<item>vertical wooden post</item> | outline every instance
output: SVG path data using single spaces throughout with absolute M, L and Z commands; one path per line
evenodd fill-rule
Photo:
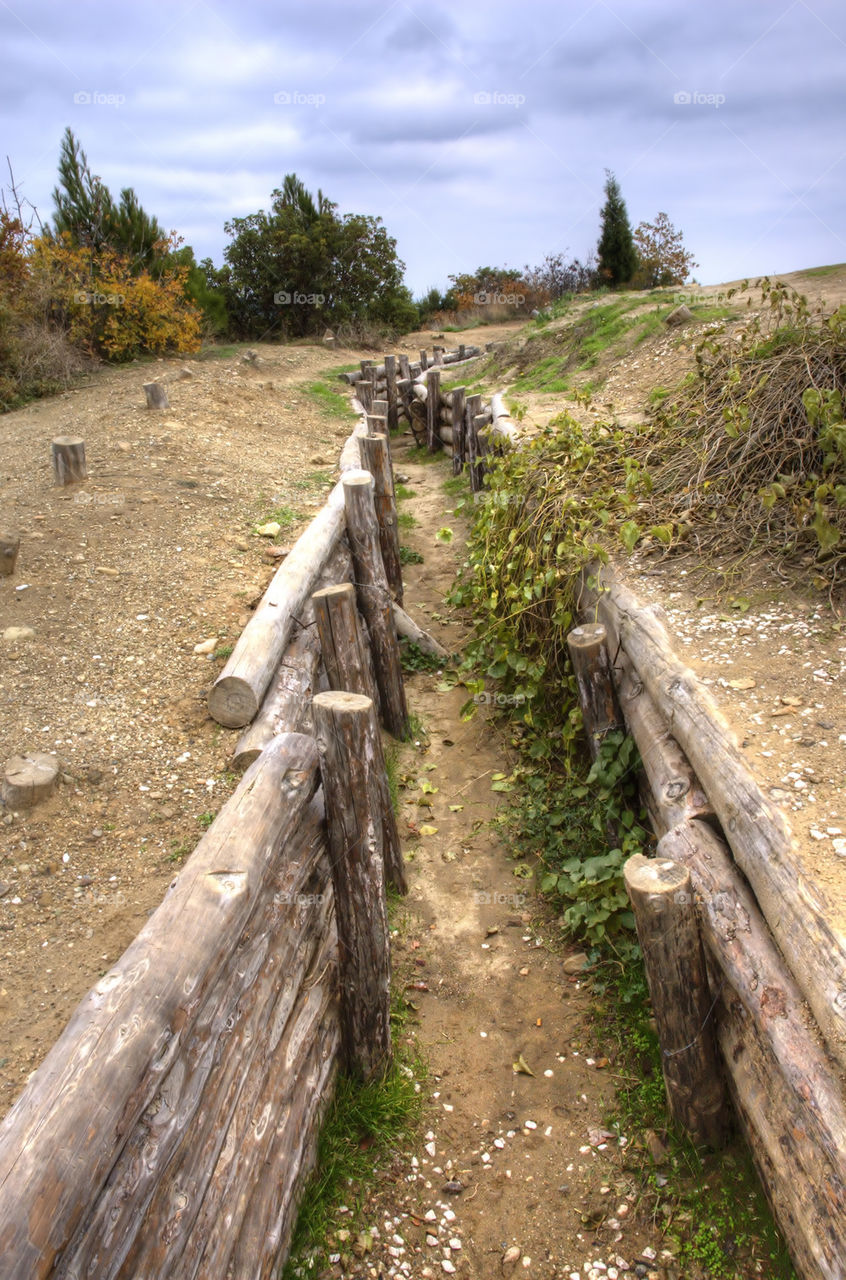
M 459 475 L 463 469 L 466 456 L 465 427 L 465 409 L 466 387 L 458 387 L 453 390 L 452 395 L 453 429 L 453 475 Z
M 421 371 L 425 372 L 428 368 L 428 358 L 427 353 L 425 349 L 420 351 L 420 357 Z
M 488 447 L 486 439 L 482 433 L 489 422 L 486 414 L 482 413 L 474 418 L 474 433 L 475 452 L 474 475 L 475 483 L 470 482 L 474 492 L 482 491 L 483 481 L 487 468 L 484 459 L 488 452 Z
M 592 756 L 596 760 L 604 736 L 613 729 L 625 727 L 611 676 L 611 666 L 606 643 L 607 635 L 605 626 L 599 622 L 576 627 L 567 635 L 567 644 L 576 677 L 585 728 Z
M 371 657 L 359 624 L 354 585 L 348 581 L 324 588 L 312 594 L 312 599 L 319 638 L 320 652 L 330 690 L 353 692 L 367 697 L 375 702 L 377 695 Z
M 395 355 L 385 355 L 386 382 L 387 413 L 388 421 L 388 433 L 396 433 L 398 426 L 397 389 L 396 368 L 397 361 Z
M 0 576 L 13 576 L 20 547 L 20 536 L 0 533 Z
M 56 484 L 63 486 L 84 481 L 88 476 L 85 455 L 85 444 L 83 438 L 68 436 L 60 436 L 52 440 L 51 447 L 54 476 Z
M 401 412 L 410 420 L 411 414 L 410 403 L 412 395 L 412 383 L 410 379 L 402 379 L 397 380 L 398 402 L 398 413 Z
M 369 379 L 363 379 L 356 384 L 356 389 L 357 397 L 365 412 L 369 412 L 372 405 L 372 387 Z
M 408 733 L 408 714 L 402 673 L 401 658 L 394 622 L 391 596 L 383 564 L 373 492 L 373 478 L 368 471 L 354 471 L 342 476 L 348 537 L 352 551 L 359 607 L 367 625 L 378 689 L 382 724 L 397 738 L 405 738 Z
M 375 400 L 379 397 L 378 386 L 379 377 L 378 376 L 378 366 L 374 363 L 369 366 L 368 372 L 371 388 L 371 407 Z
M 364 380 L 368 380 L 369 376 L 368 371 L 372 363 L 372 361 L 368 359 L 362 359 L 360 362 L 360 370 L 363 376 Z
M 439 438 L 440 390 L 440 371 L 436 369 L 429 369 L 426 376 L 427 394 L 426 404 L 427 418 L 427 446 L 430 452 L 436 451 L 442 446 Z
M 165 384 L 154 381 L 143 385 L 146 399 L 146 404 L 147 408 L 156 409 L 169 409 L 169 400 L 167 390 Z
M 378 765 L 376 747 L 378 735 L 372 701 L 362 695 L 340 692 L 317 694 L 313 700 L 313 715 L 326 807 L 339 948 L 340 1008 L 343 1053 L 347 1070 L 369 1081 L 385 1069 L 391 1058 L 390 1001 L 390 947 L 385 896 L 381 794 L 376 784 Z
M 359 442 L 363 466 L 374 477 L 374 503 L 379 529 L 379 537 L 384 567 L 389 587 L 397 601 L 402 605 L 403 589 L 398 523 L 392 471 L 387 438 L 383 433 L 367 437 L 362 437 Z
M 380 434 L 386 434 L 387 422 L 386 417 L 370 412 L 366 414 L 368 432 L 369 436 Z
M 465 455 L 470 477 L 471 491 L 475 493 L 479 487 L 476 469 L 477 455 L 477 434 L 475 424 L 476 417 L 480 414 L 482 400 L 480 394 L 473 394 L 466 397 L 465 406 L 465 424 L 464 428 L 465 440 Z
M 661 1047 L 663 1073 L 670 1111 L 676 1123 L 696 1141 L 717 1149 L 724 1145 L 729 1133 L 730 1115 L 712 1022 L 714 1003 L 709 990 L 688 867 L 666 859 L 648 859 L 639 854 L 625 862 L 624 880 L 634 913 Z
M 404 354 L 400 354 L 398 358 L 400 377 L 402 381 L 411 381 L 411 372 L 410 368 L 409 357 Z
M 460 343 L 458 350 L 458 361 L 460 362 L 465 360 L 466 356 L 466 347 L 464 343 Z

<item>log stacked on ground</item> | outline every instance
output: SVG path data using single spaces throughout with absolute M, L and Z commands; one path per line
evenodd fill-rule
M 678 824 L 659 842 L 658 857 L 675 859 L 689 869 L 697 898 L 703 939 L 711 967 L 715 1022 L 729 1082 L 743 1128 L 800 1275 L 831 1280 L 846 1275 L 846 1238 L 841 1227 L 846 1219 L 846 1110 L 841 1079 L 814 1026 L 798 986 L 775 945 L 758 906 L 724 842 L 700 819 Z
M 738 866 L 745 874 L 771 930 L 811 1008 L 832 1053 L 846 1067 L 846 939 L 831 923 L 834 913 L 821 890 L 810 883 L 801 866 L 786 818 L 764 793 L 732 739 L 731 732 L 709 694 L 694 675 L 675 655 L 665 628 L 652 611 L 608 573 L 603 570 L 598 605 L 600 618 L 620 641 L 639 678 L 690 763 L 715 812 Z
M 320 808 L 310 803 L 320 777 L 314 740 L 286 734 L 262 752 L 180 873 L 169 893 L 120 960 L 88 995 L 0 1127 L 0 1237 L 5 1275 L 30 1279 L 95 1274 L 103 1280 L 207 1274 L 272 1275 L 290 1234 L 298 1182 L 308 1160 L 338 1045 L 332 901 Z
M 285 651 L 294 626 L 344 528 L 343 491 L 339 483 L 332 492 L 326 504 L 297 541 L 289 555 L 275 575 L 255 612 L 245 628 L 223 670 L 210 691 L 208 703 L 210 713 L 217 722 L 229 728 L 242 728 L 255 717 Z

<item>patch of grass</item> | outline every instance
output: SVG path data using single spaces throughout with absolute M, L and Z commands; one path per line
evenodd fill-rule
M 412 1142 L 419 1131 L 422 1108 L 421 1079 L 425 1078 L 425 1066 L 395 1034 L 403 1028 L 410 1012 L 403 997 L 394 996 L 391 1020 L 395 1035 L 394 1060 L 383 1079 L 362 1086 L 345 1076 L 340 1076 L 319 1137 L 317 1164 L 302 1197 L 290 1255 L 281 1280 L 299 1280 L 324 1274 L 329 1252 L 339 1252 L 345 1274 L 355 1262 L 351 1247 L 358 1238 L 366 1249 L 370 1242 L 358 1234 L 364 1196 L 398 1147 Z M 340 1205 L 346 1205 L 350 1212 L 340 1215 Z
M 246 349 L 247 344 L 222 344 L 204 347 L 198 355 L 193 358 L 199 361 L 205 361 L 219 359 L 227 359 L 238 355 L 242 350 Z
M 597 1036 L 606 1042 L 609 1032 L 616 1046 L 615 1057 L 618 1086 L 616 1101 L 606 1120 L 609 1128 L 627 1135 L 626 1170 L 638 1180 L 642 1209 L 651 1212 L 654 1220 L 668 1222 L 667 1243 L 676 1256 L 681 1274 L 700 1274 L 712 1280 L 745 1280 L 750 1274 L 772 1280 L 797 1280 L 785 1246 L 777 1229 L 745 1144 L 739 1138 L 719 1153 L 699 1153 L 692 1144 L 669 1128 L 659 1043 L 651 1021 L 644 973 L 640 957 L 624 968 L 616 967 L 615 976 L 592 1011 Z M 647 1133 L 657 1134 L 666 1146 L 666 1164 L 656 1167 L 645 1141 Z
M 336 418 L 340 417 L 348 418 L 350 411 L 350 398 L 339 390 L 337 381 L 332 379 L 331 374 L 327 374 L 323 379 L 305 384 L 303 389 L 308 398 L 321 412 L 326 417 Z
M 415 490 L 409 488 L 402 484 L 397 484 L 395 487 L 395 496 L 397 501 L 401 501 L 408 500 L 417 496 L 417 494 Z
M 443 669 L 446 660 L 438 655 L 432 654 L 423 650 L 415 642 L 402 638 L 400 642 L 400 648 L 402 668 L 404 672 L 411 673 L 422 671 L 439 671 Z
M 846 262 L 839 264 L 831 264 L 804 270 L 800 274 L 807 277 L 818 278 L 830 276 L 846 270 Z
M 313 490 L 320 489 L 333 485 L 333 480 L 331 474 L 323 470 L 316 470 L 306 474 L 305 476 L 297 478 L 291 482 L 292 488 L 299 490 Z
M 442 487 L 445 493 L 450 496 L 461 496 L 465 494 L 468 488 L 468 477 L 466 473 L 458 476 L 450 476 L 442 481 Z
M 413 528 L 419 523 L 412 513 L 405 512 L 399 512 L 397 518 L 398 528 L 409 530 Z
M 293 508 L 286 504 L 280 504 L 271 510 L 266 519 L 262 519 L 259 523 L 267 523 L 273 521 L 277 522 L 284 528 L 289 527 L 301 518 L 300 513 Z
M 226 644 L 218 647 L 213 654 L 213 658 L 219 660 L 227 659 L 230 656 L 234 649 L 234 644 Z
M 171 851 L 168 855 L 168 861 L 176 863 L 181 863 L 187 857 L 190 852 L 190 847 L 186 842 L 173 840 L 171 844 Z
M 401 543 L 399 550 L 399 555 L 400 563 L 404 565 L 409 564 L 420 564 L 424 562 L 424 556 L 418 551 Z
M 211 811 L 206 811 L 199 815 L 197 819 L 199 824 L 203 829 L 207 829 L 211 826 L 215 819 L 215 813 Z
M 412 463 L 425 464 L 441 462 L 444 460 L 444 453 L 440 450 L 430 452 L 425 446 L 414 446 L 408 449 L 406 456 L 408 461 Z
M 648 397 L 648 404 L 652 406 L 659 404 L 670 394 L 670 389 L 659 386 L 651 390 Z

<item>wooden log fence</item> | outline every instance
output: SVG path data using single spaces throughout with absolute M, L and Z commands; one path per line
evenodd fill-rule
M 624 873 L 637 923 L 662 1046 L 669 1111 L 694 1139 L 717 1147 L 730 1117 L 720 1099 L 723 1079 L 801 1280 L 831 1280 L 846 1275 L 846 1122 L 846 940 L 822 891 L 805 876 L 787 821 L 760 788 L 709 693 L 676 656 L 658 609 L 643 603 L 609 570 L 595 565 L 585 577 L 581 605 L 586 622 L 569 637 L 577 661 L 582 660 L 587 637 L 604 642 L 604 654 L 589 664 L 589 679 L 579 681 L 587 723 L 598 720 L 600 735 L 617 704 L 641 754 L 647 805 L 659 837 L 656 859 L 630 858 Z M 674 1045 L 683 1049 L 684 1071 L 667 1056 Z M 700 942 L 705 961 L 704 980 L 697 949 Z
M 361 470 L 362 453 L 394 497 L 384 439 L 370 438 L 362 418 L 340 452 L 341 479 L 277 572 L 210 694 L 209 705 L 223 723 L 241 729 L 234 756 L 243 778 L 132 945 L 87 996 L 0 1126 L 0 1271 L 11 1280 L 74 1279 L 83 1274 L 118 1280 L 195 1276 L 263 1278 L 276 1275 L 287 1254 L 300 1191 L 315 1159 L 319 1127 L 339 1065 L 368 1079 L 383 1068 L 390 1054 L 389 957 L 385 885 L 408 891 L 401 846 L 390 797 L 373 693 L 394 733 L 406 733 L 408 723 L 397 639 L 399 633 L 444 658 L 444 650 L 392 598 L 386 577 L 371 472 Z M 320 680 L 339 687 L 319 695 Z

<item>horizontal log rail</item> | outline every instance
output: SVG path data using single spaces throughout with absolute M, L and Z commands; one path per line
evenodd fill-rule
M 799 1273 L 806 1280 L 846 1276 L 846 1116 L 846 937 L 833 925 L 834 913 L 821 890 L 806 877 L 787 819 L 765 795 L 709 692 L 676 655 L 659 609 L 640 600 L 610 569 L 594 565 L 584 579 L 580 614 L 606 645 L 606 658 L 596 666 L 598 682 L 606 671 L 610 689 L 591 688 L 584 705 L 589 712 L 614 694 L 642 758 L 646 804 L 660 839 L 655 862 L 670 885 L 682 867 L 689 872 L 708 975 L 709 1011 L 701 1026 L 715 1036 L 734 1108 Z M 663 993 L 673 988 L 675 964 L 684 964 L 691 973 L 691 990 L 701 985 L 693 958 L 667 958 L 660 947 L 646 946 L 643 951 L 662 1045 L 678 1037 L 678 1002 L 664 1002 Z M 700 1067 L 699 1085 L 665 1075 L 670 1109 L 678 1117 L 696 1096 L 706 1108 L 712 1073 Z M 647 894 L 641 906 L 632 893 L 640 936 L 650 939 L 650 913 L 659 897 Z M 684 1121 L 689 1133 L 703 1135 L 703 1118 L 694 1106 Z M 631 859 L 625 873 L 634 886 L 644 860 Z

